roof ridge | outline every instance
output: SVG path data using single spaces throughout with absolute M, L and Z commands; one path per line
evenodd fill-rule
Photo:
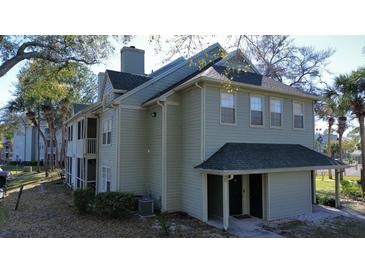
M 151 76 L 139 74 L 127 72 L 118 71 L 109 69 L 106 69 L 107 72 L 119 73 L 133 75 L 133 76 L 137 76 L 142 77 L 149 78 L 153 79 L 152 78 Z

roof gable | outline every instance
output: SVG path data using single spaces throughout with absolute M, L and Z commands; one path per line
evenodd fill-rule
M 146 82 L 152 78 L 148 76 L 134 74 L 130 73 L 116 71 L 110 70 L 105 70 L 108 75 L 112 85 L 114 89 L 119 90 L 127 91 L 131 90 L 140 85 Z

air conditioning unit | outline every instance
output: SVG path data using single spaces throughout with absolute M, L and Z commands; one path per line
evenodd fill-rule
M 146 217 L 149 216 L 153 216 L 154 214 L 154 202 L 152 198 L 146 197 L 144 197 L 138 200 L 138 211 L 139 215 Z

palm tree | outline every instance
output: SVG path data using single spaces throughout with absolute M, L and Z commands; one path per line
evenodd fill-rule
M 331 100 L 334 100 L 335 104 L 335 110 L 334 108 L 336 118 L 338 123 L 337 132 L 339 136 L 338 138 L 339 152 L 339 158 L 342 163 L 343 159 L 343 136 L 348 126 L 347 123 L 347 117 L 351 109 L 350 106 L 350 102 L 349 102 L 347 97 L 341 96 L 341 94 L 334 89 L 328 89 L 326 92 L 326 97 L 331 98 Z M 343 172 L 341 172 L 340 177 L 341 182 L 343 179 Z
M 332 157 L 331 148 L 331 143 L 332 129 L 335 121 L 336 103 L 332 96 L 326 91 L 322 96 L 322 100 L 321 100 L 316 104 L 315 109 L 316 114 L 322 119 L 328 122 L 328 134 L 327 149 L 327 153 L 329 157 Z M 331 170 L 328 170 L 328 174 L 330 179 L 332 179 L 332 174 Z
M 335 79 L 335 83 L 336 89 L 340 91 L 340 95 L 349 103 L 351 110 L 358 120 L 360 128 L 361 152 L 362 162 L 361 183 L 364 194 L 365 190 L 365 178 L 364 174 L 365 168 L 365 130 L 364 126 L 365 108 L 365 67 L 353 72 L 349 75 L 340 75 Z

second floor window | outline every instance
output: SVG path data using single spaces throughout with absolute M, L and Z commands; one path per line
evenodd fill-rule
M 251 121 L 251 125 L 256 126 L 263 126 L 263 97 L 259 96 L 251 96 L 250 99 L 250 103 Z
M 221 112 L 221 123 L 228 124 L 235 124 L 236 122 L 236 109 L 235 94 L 231 93 L 223 92 L 221 92 L 220 104 Z
M 274 127 L 281 127 L 282 125 L 282 108 L 283 110 L 282 102 L 280 99 L 272 98 L 270 100 L 270 114 L 271 126 Z
M 293 118 L 294 128 L 299 129 L 303 129 L 304 127 L 304 107 L 303 103 L 297 102 L 293 102 Z
M 68 141 L 72 141 L 73 139 L 73 125 L 72 125 L 68 127 Z
M 103 124 L 102 139 L 102 143 L 105 144 L 111 144 L 111 140 L 112 126 L 112 120 L 110 119 L 106 120 L 104 120 Z
M 84 138 L 84 120 L 80 120 L 78 123 L 78 134 L 77 136 L 79 140 Z

